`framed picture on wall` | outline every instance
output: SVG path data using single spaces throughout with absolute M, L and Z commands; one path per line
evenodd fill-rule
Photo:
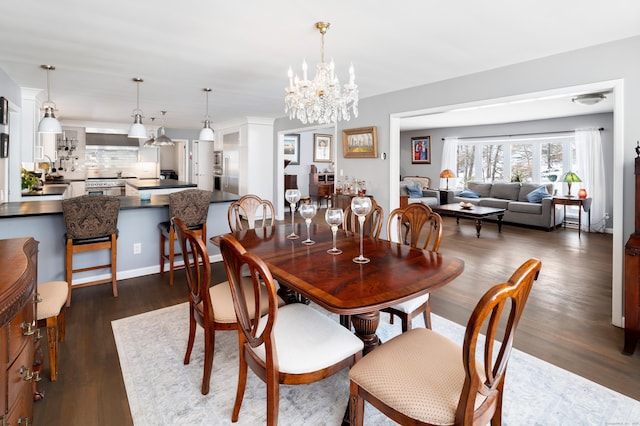
M 314 151 L 313 162 L 324 162 L 328 163 L 332 162 L 332 135 L 320 134 L 314 134 Z
M 300 136 L 301 135 L 297 134 L 284 135 L 284 160 L 290 161 L 289 165 L 298 165 L 300 162 Z
M 7 98 L 3 97 L 0 97 L 0 125 L 7 125 L 8 123 L 8 102 Z
M 0 133 L 0 158 L 8 158 L 9 150 L 9 135 L 5 133 Z
M 345 158 L 377 158 L 377 139 L 376 126 L 372 127 L 368 127 L 343 130 L 343 154 Z
M 411 146 L 412 164 L 431 164 L 431 149 L 430 136 L 424 136 L 420 137 L 411 137 Z

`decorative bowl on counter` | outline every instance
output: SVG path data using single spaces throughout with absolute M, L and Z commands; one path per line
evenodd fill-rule
M 151 194 L 148 192 L 141 192 L 139 195 L 141 201 L 150 201 Z

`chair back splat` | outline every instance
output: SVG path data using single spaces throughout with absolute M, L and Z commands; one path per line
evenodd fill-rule
M 268 200 L 262 199 L 255 195 L 249 194 L 242 197 L 240 200 L 232 202 L 228 210 L 228 218 L 229 226 L 232 232 L 243 230 L 245 226 L 244 222 L 246 221 L 246 228 L 251 229 L 256 228 L 256 222 L 258 222 L 259 228 L 270 227 L 274 226 L 275 216 L 275 210 L 273 204 Z
M 363 226 L 363 235 L 368 237 L 379 238 L 383 223 L 384 213 L 382 207 L 377 204 L 375 200 L 371 197 L 372 205 L 371 211 L 365 216 L 365 220 Z M 359 234 L 360 228 L 358 217 L 351 209 L 350 204 L 344 209 L 343 230 Z

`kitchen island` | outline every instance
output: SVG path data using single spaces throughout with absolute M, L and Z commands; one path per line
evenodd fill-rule
M 32 237 L 39 242 L 39 257 L 38 282 L 64 280 L 65 248 L 65 227 L 60 200 L 45 200 L 41 201 L 0 203 L 0 239 Z M 137 197 L 125 196 L 121 197 L 121 206 L 118 222 L 119 229 L 117 263 L 117 278 L 122 279 L 151 274 L 159 272 L 159 243 L 158 224 L 169 219 L 168 209 L 169 196 L 165 194 L 151 196 L 149 201 L 144 201 Z M 239 195 L 218 191 L 213 191 L 207 222 L 208 237 L 229 232 L 227 217 L 228 206 L 231 202 L 239 199 Z M 109 252 L 82 253 L 76 256 L 78 266 L 82 265 L 84 255 L 92 256 L 95 262 L 100 262 L 99 257 L 104 255 L 105 264 Z M 82 283 L 106 274 L 102 271 L 90 271 L 74 280 L 74 283 Z M 208 244 L 209 252 L 213 261 L 222 260 L 219 251 L 215 246 Z M 133 244 L 140 244 L 142 249 L 140 254 L 133 254 Z M 110 292 L 110 286 L 105 286 L 106 291 Z

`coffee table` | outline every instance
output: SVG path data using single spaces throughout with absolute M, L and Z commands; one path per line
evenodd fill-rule
M 449 204 L 434 206 L 431 209 L 441 215 L 447 215 L 456 217 L 456 223 L 459 224 L 459 218 L 466 218 L 475 219 L 476 223 L 476 231 L 477 238 L 479 238 L 482 225 L 482 219 L 491 216 L 497 216 L 498 222 L 498 232 L 501 232 L 503 215 L 506 210 L 507 209 L 481 206 L 474 206 L 470 208 L 464 208 L 459 204 L 455 203 L 453 204 Z

